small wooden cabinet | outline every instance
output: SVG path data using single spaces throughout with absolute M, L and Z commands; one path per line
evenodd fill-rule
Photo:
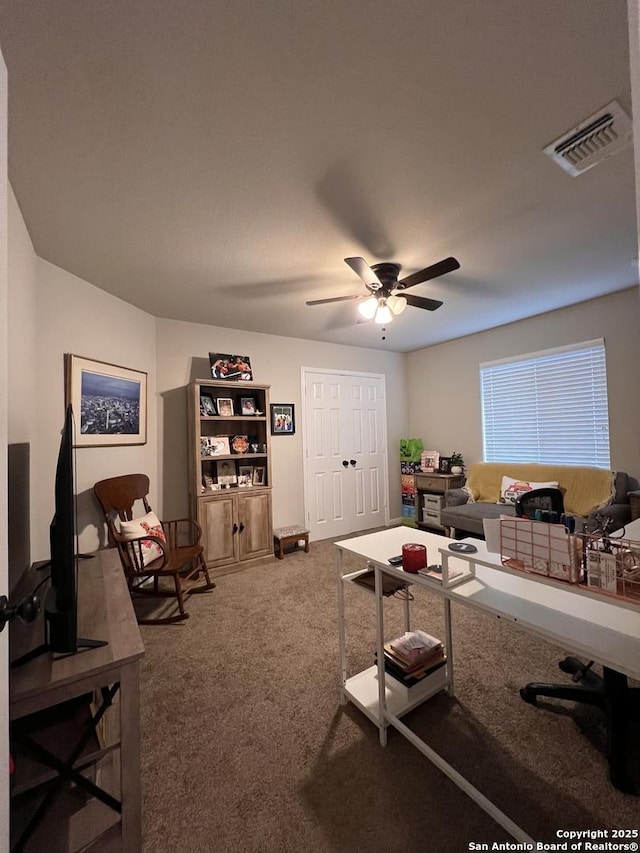
M 430 473 L 415 474 L 415 496 L 416 520 L 419 527 L 424 529 L 445 530 L 440 520 L 440 512 L 444 504 L 444 495 L 447 490 L 462 487 L 465 482 L 465 477 L 461 475 Z
M 223 494 L 216 496 L 205 496 L 199 499 L 198 521 L 203 529 L 203 535 L 205 542 L 205 557 L 208 567 L 212 569 L 255 559 L 260 557 L 273 555 L 273 534 L 271 524 L 271 498 L 270 491 L 264 490 L 249 494 L 226 490 Z
M 189 488 L 191 511 L 202 527 L 205 556 L 209 569 L 214 576 L 225 574 L 255 563 L 270 562 L 273 556 L 272 505 L 272 480 L 269 423 L 269 386 L 250 382 L 233 382 L 217 380 L 199 380 L 190 384 L 188 396 L 189 416 Z

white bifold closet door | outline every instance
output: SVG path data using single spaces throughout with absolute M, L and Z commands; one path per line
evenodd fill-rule
M 304 400 L 305 482 L 305 501 L 307 522 L 313 540 L 343 535 L 384 525 L 387 521 L 387 496 L 386 411 L 384 376 L 337 372 L 322 372 L 303 368 Z

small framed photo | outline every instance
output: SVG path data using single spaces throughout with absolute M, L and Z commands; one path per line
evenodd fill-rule
M 215 416 L 217 413 L 214 402 L 213 398 L 209 395 L 205 394 L 201 394 L 200 399 L 200 411 L 201 415 L 206 416 Z
M 231 453 L 229 436 L 201 436 L 201 456 L 213 456 L 228 455 Z
M 237 475 L 235 466 L 235 462 L 228 460 L 225 460 L 216 462 L 216 475 L 218 485 L 222 486 L 237 485 Z
M 238 486 L 251 486 L 253 483 L 253 466 L 249 466 L 240 465 L 238 468 Z
M 254 380 L 249 356 L 241 356 L 222 353 L 213 353 L 209 352 L 209 357 L 211 373 L 213 379 L 220 379 L 234 381 L 251 381 Z
M 451 465 L 451 461 L 450 457 L 439 456 L 439 467 L 438 469 L 439 473 L 448 474 L 450 473 Z
M 252 481 L 254 485 L 260 486 L 265 485 L 265 466 L 253 466 L 253 476 Z
M 294 435 L 295 429 L 294 404 L 271 404 L 271 435 Z
M 439 464 L 440 454 L 436 451 L 422 451 L 421 458 L 420 468 L 422 472 L 430 473 L 439 471 Z
M 255 416 L 257 413 L 256 400 L 252 397 L 242 397 L 240 403 L 241 401 L 241 414 L 244 416 Z
M 221 398 L 216 399 L 218 414 L 223 417 L 230 417 L 234 415 L 234 407 L 232 398 Z

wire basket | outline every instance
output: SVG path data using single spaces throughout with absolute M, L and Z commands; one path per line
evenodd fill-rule
M 608 595 L 640 603 L 640 542 L 628 538 L 597 533 L 593 534 L 579 534 L 585 583 L 589 589 Z
M 570 534 L 563 524 L 552 524 L 531 520 L 515 518 L 500 520 L 501 558 L 503 565 L 511 569 L 540 575 L 573 584 L 579 584 L 592 592 L 640 604 L 640 542 L 625 537 L 598 533 Z

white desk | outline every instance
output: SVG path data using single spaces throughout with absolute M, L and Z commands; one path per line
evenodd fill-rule
M 454 601 L 511 621 L 521 629 L 586 656 L 625 675 L 640 679 L 640 608 L 591 593 L 581 594 L 567 584 L 503 569 L 498 555 L 488 553 L 482 542 L 470 539 L 478 549 L 477 554 L 459 555 L 448 550 L 449 538 L 406 527 L 398 527 L 337 542 L 339 650 L 342 677 L 341 700 L 354 702 L 378 727 L 381 745 L 386 745 L 387 725 L 392 725 L 514 837 L 520 841 L 532 842 L 531 838 L 404 724 L 399 718 L 443 688 L 453 695 L 453 645 L 450 605 Z M 384 663 L 384 613 L 381 575 L 410 581 L 414 588 L 427 587 L 442 596 L 444 606 L 447 662 L 444 679 L 424 689 L 418 684 L 419 693 L 408 698 L 385 683 Z M 377 634 L 377 665 L 347 679 L 344 608 L 344 583 L 352 581 L 359 572 L 344 575 L 343 556 L 346 551 L 374 566 Z M 388 558 L 402 552 L 402 545 L 410 542 L 422 543 L 427 547 L 428 563 L 446 561 L 451 569 L 464 572 L 468 577 L 462 582 L 449 587 L 417 574 L 409 574 L 388 564 Z M 409 603 L 405 607 L 405 629 L 410 630 Z

